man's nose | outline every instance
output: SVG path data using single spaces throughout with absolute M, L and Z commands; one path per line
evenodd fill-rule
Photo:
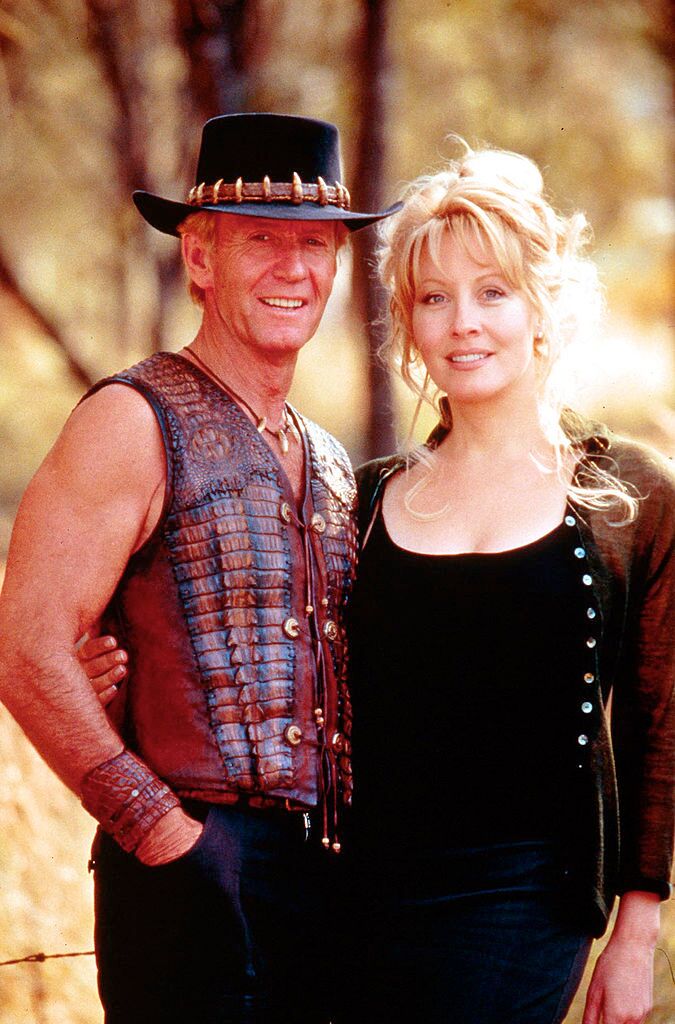
M 304 255 L 301 245 L 287 245 L 279 255 L 275 265 L 274 271 L 277 277 L 284 280 L 293 281 L 301 280 L 306 276 L 307 270 Z

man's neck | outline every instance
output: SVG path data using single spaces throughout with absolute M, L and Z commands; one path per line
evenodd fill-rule
M 189 356 L 194 353 L 198 365 L 209 370 L 213 377 L 232 391 L 235 396 L 239 396 L 260 417 L 265 417 L 268 422 L 274 424 L 281 422 L 284 414 L 284 405 L 292 383 L 298 353 L 291 353 L 285 358 L 274 362 L 264 357 L 264 353 L 259 353 L 233 346 L 218 338 L 203 324 L 194 340 L 184 351 Z

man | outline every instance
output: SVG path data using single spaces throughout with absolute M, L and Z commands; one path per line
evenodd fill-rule
M 133 197 L 144 219 L 163 232 L 179 236 L 192 291 L 204 306 L 197 337 L 179 354 L 162 353 L 99 384 L 76 409 L 26 493 L 16 520 L 0 607 L 0 695 L 48 763 L 101 823 L 94 852 L 99 985 L 107 1022 L 327 1022 L 330 1015 L 332 851 L 338 851 L 341 808 L 350 801 L 350 705 L 346 691 L 343 610 L 355 567 L 354 482 L 346 455 L 337 442 L 286 404 L 298 353 L 318 327 L 335 275 L 337 252 L 347 233 L 395 211 L 356 214 L 340 178 L 337 130 L 330 124 L 302 118 L 256 114 L 215 117 L 204 128 L 195 186 L 184 204 L 139 191 Z M 105 715 L 76 657 L 74 641 L 102 615 L 130 652 L 131 671 Z

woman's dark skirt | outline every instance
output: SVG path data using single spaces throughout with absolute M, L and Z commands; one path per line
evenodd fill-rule
M 372 848 L 346 871 L 351 893 L 345 916 L 347 930 L 353 939 L 353 957 L 344 974 L 348 979 L 340 1024 L 365 1021 L 375 1024 L 417 1021 L 432 1024 L 557 1024 L 564 1018 L 581 979 L 590 948 L 591 938 L 570 922 L 563 906 L 564 872 L 552 844 L 545 842 L 517 842 L 446 851 L 422 858 L 417 855 L 393 855 L 384 847 Z

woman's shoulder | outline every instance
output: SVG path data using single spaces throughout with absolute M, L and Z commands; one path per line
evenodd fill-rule
M 405 464 L 405 457 L 398 454 L 392 455 L 371 460 L 359 466 L 355 471 L 358 496 L 358 519 L 359 531 L 362 537 L 370 522 L 384 483 L 392 474 Z
M 672 494 L 675 487 L 675 464 L 650 444 L 614 432 L 605 425 L 577 413 L 567 407 L 563 412 L 561 423 L 563 429 L 574 446 L 583 450 L 587 458 L 628 486 L 644 496 L 655 491 Z
M 624 483 L 634 487 L 643 498 L 662 496 L 667 499 L 675 498 L 675 467 L 674 462 L 649 444 L 607 431 L 602 439 L 604 443 L 598 450 L 600 455 L 613 463 L 615 475 Z
M 405 456 L 395 453 L 391 455 L 374 459 L 362 464 L 355 469 L 355 475 L 360 498 L 376 488 L 379 483 L 405 464 Z
M 636 564 L 644 558 L 646 566 L 672 564 L 675 550 L 675 470 L 671 461 L 649 444 L 606 431 L 584 440 L 585 455 L 618 480 L 637 501 L 635 516 L 628 522 L 614 523 L 614 517 L 605 510 L 586 510 L 584 516 L 598 545 L 616 561 L 630 561 Z

